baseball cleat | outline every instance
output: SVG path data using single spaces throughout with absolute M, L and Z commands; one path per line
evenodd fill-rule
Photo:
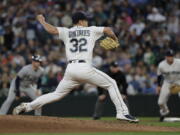
M 160 115 L 161 113 L 159 121 L 162 122 L 163 122 L 165 117 L 170 113 L 169 109 L 160 109 Z
M 160 116 L 159 121 L 162 122 L 164 121 L 165 116 Z
M 26 109 L 26 105 L 28 104 L 25 103 L 21 103 L 21 104 L 13 109 L 13 115 L 19 115 L 20 113 L 24 113 Z
M 93 120 L 100 120 L 100 117 L 96 116 L 95 117 L 94 115 Z
M 131 123 L 138 123 L 140 121 L 138 119 L 133 116 L 129 115 L 124 115 L 119 118 L 116 119 L 118 120 L 122 120 L 127 121 Z

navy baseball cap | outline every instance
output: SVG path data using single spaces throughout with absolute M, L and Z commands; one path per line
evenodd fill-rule
M 91 17 L 89 16 L 84 12 L 82 11 L 77 11 L 79 12 L 75 12 L 72 16 L 72 20 L 73 24 L 77 24 L 80 20 L 84 20 L 89 21 L 87 20 Z
M 33 55 L 32 58 L 33 61 L 42 62 L 42 59 L 40 55 Z
M 117 61 L 115 61 L 111 63 L 110 66 L 114 67 L 118 67 L 119 65 Z
M 175 55 L 173 50 L 172 49 L 168 49 L 170 50 L 167 50 L 165 55 L 168 56 L 174 56 Z

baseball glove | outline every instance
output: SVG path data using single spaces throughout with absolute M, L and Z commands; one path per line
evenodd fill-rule
M 180 85 L 174 84 L 175 85 L 171 85 L 170 88 L 170 93 L 173 94 L 178 94 L 176 93 L 180 92 Z
M 100 46 L 105 49 L 108 50 L 115 48 L 117 48 L 119 45 L 119 43 L 111 38 L 109 37 L 107 37 L 101 40 L 100 41 Z

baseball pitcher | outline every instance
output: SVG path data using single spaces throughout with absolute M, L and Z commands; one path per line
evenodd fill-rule
M 15 98 L 18 99 L 20 98 L 22 93 L 23 93 L 28 96 L 33 100 L 40 96 L 40 91 L 38 90 L 41 84 L 41 79 L 40 79 L 43 74 L 43 69 L 40 67 L 41 59 L 39 55 L 36 55 L 32 56 L 32 64 L 27 65 L 22 68 L 18 73 L 15 79 L 12 80 L 10 87 L 9 93 L 7 98 L 3 104 L 2 105 L 0 109 L 0 115 L 6 115 L 11 105 L 15 99 Z M 37 109 L 39 110 L 35 110 L 35 115 L 41 115 L 41 109 Z
M 159 95 L 158 104 L 160 108 L 160 121 L 162 122 L 167 115 L 169 114 L 169 110 L 167 104 L 167 100 L 168 102 L 169 97 L 172 93 L 173 89 L 174 86 L 178 88 L 177 93 L 180 91 L 180 59 L 178 59 L 174 58 L 174 54 L 173 50 L 168 50 L 166 53 L 166 59 L 159 63 L 157 74 L 158 72 L 158 79 L 157 77 L 158 82 L 157 93 L 161 93 Z M 179 85 L 179 89 L 178 87 Z
M 59 35 L 59 38 L 64 42 L 68 63 L 64 76 L 64 77 L 54 92 L 41 96 L 35 100 L 29 103 L 23 103 L 15 108 L 13 112 L 16 115 L 24 111 L 27 112 L 32 110 L 37 109 L 48 103 L 50 103 L 61 99 L 69 93 L 74 87 L 78 86 L 82 83 L 89 83 L 103 88 L 108 90 L 110 96 L 116 108 L 117 113 L 116 118 L 120 120 L 125 120 L 131 122 L 138 122 L 138 119 L 130 115 L 128 109 L 123 100 L 117 86 L 116 82 L 110 77 L 106 74 L 98 70 L 92 66 L 92 62 L 93 49 L 95 45 L 95 41 L 101 37 L 104 34 L 108 35 L 113 41 L 113 45 L 108 46 L 117 46 L 117 38 L 111 29 L 107 27 L 98 27 L 94 26 L 88 27 L 88 18 L 86 14 L 82 12 L 77 12 L 73 14 L 72 19 L 74 26 L 71 28 L 59 27 L 55 27 L 47 23 L 42 15 L 37 16 L 38 21 L 43 25 L 46 31 L 52 34 Z

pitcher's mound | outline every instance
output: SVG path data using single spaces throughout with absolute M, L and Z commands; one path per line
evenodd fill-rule
M 84 120 L 65 118 L 52 117 L 42 116 L 17 116 L 8 115 L 4 116 L 0 116 L 0 133 L 33 133 L 31 132 L 38 133 L 51 133 L 78 132 L 117 132 L 119 131 L 124 132 L 128 131 L 130 132 L 134 131 L 136 132 L 140 131 L 145 131 L 149 132 L 154 131 L 159 132 L 157 131 L 171 132 L 180 131 L 180 129 L 179 128 L 167 127 L 163 127 L 147 126 L 139 124 L 131 124 L 127 122 L 119 121 L 102 121 Z

